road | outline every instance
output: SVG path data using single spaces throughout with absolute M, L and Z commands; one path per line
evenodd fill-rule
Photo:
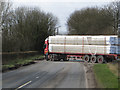
M 56 62 L 48 61 L 42 60 L 44 61 L 39 61 L 38 63 L 31 65 L 23 67 L 20 68 L 12 71 L 7 72 L 2 74 L 3 88 L 15 88 L 16 90 L 22 88 L 86 88 L 86 82 L 84 66 L 82 62 Z

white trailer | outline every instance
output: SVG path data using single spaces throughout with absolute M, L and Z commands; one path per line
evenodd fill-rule
M 82 59 L 87 62 L 91 62 L 90 61 L 94 63 L 96 62 L 101 63 L 105 62 L 105 60 L 110 61 L 116 59 L 120 57 L 120 40 L 117 35 L 113 35 L 109 36 L 105 35 L 107 36 L 49 36 L 47 40 L 46 38 L 45 45 L 46 43 L 45 54 L 47 58 L 47 59 L 56 60 L 62 60 L 60 59 L 67 60 L 73 59 L 75 60 Z M 46 53 L 47 51 L 47 55 Z

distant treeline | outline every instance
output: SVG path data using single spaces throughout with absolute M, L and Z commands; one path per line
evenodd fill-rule
M 81 10 L 77 10 L 72 13 L 68 19 L 67 23 L 69 34 L 84 35 L 103 35 L 104 33 L 104 35 L 108 34 L 106 35 L 113 34 L 117 34 L 118 26 L 118 20 L 119 10 L 118 10 L 120 3 L 120 1 L 116 2 L 113 2 L 103 7 L 99 7 L 99 8 L 97 7 L 85 8 Z

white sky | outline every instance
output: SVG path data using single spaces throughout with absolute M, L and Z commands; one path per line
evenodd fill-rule
M 14 0 L 12 1 L 19 2 L 107 2 L 116 1 L 114 0 Z
M 66 23 L 67 19 L 70 15 L 72 13 L 76 10 L 79 10 L 83 8 L 90 7 L 98 6 L 99 7 L 106 5 L 111 2 L 115 0 L 12 0 L 14 8 L 22 6 L 33 7 L 38 7 L 42 10 L 46 12 L 49 12 L 53 14 L 54 16 L 58 17 L 59 21 L 59 26 L 62 26 L 59 29 L 59 33 L 67 33 Z

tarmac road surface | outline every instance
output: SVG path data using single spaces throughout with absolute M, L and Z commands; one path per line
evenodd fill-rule
M 12 71 L 7 72 L 2 74 L 2 87 L 5 88 L 15 88 L 17 90 L 23 88 L 86 88 L 86 82 L 84 66 L 82 62 L 58 62 L 48 61 L 42 60 L 44 61 L 39 61 L 38 63 L 23 67 L 20 68 Z

